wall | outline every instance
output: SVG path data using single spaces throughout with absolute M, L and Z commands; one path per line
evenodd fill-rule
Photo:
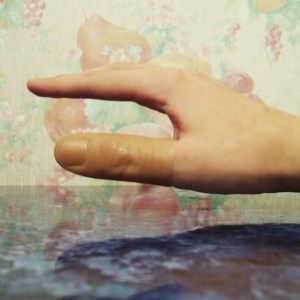
M 208 73 L 249 97 L 249 101 L 263 101 L 269 105 L 300 116 L 300 18 L 300 0 L 172 0 L 63 0 L 2 0 L 0 6 L 0 153 L 0 185 L 112 185 L 117 183 L 79 177 L 66 172 L 57 165 L 53 157 L 54 142 L 63 135 L 74 132 L 86 131 L 138 133 L 142 130 L 146 135 L 171 136 L 172 128 L 165 117 L 135 104 L 89 100 L 59 100 L 39 99 L 26 91 L 26 82 L 29 78 L 63 73 L 76 72 L 118 61 L 132 61 L 145 63 L 155 60 L 160 64 L 188 68 L 195 68 Z

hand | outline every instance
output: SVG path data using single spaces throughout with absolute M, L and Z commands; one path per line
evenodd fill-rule
M 300 191 L 300 119 L 292 115 L 277 110 L 259 102 L 252 101 L 202 73 L 175 69 L 148 64 L 116 63 L 104 67 L 93 69 L 81 74 L 61 75 L 56 77 L 32 80 L 28 82 L 28 89 L 39 96 L 52 97 L 87 98 L 132 101 L 147 107 L 167 114 L 174 125 L 174 139 L 159 139 L 118 134 L 77 134 L 64 137 L 55 146 L 55 157 L 58 163 L 69 171 L 85 176 L 97 178 L 130 181 L 170 186 L 210 193 L 257 193 L 287 191 Z

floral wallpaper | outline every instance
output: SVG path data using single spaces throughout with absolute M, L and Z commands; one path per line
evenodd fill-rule
M 58 139 L 67 134 L 79 132 L 112 132 L 136 134 L 158 137 L 171 137 L 173 129 L 168 117 L 130 102 L 126 103 L 84 99 L 41 99 L 29 93 L 26 88 L 26 82 L 29 78 L 81 71 L 119 61 L 147 62 L 205 72 L 241 93 L 248 95 L 250 101 L 262 101 L 281 110 L 300 116 L 300 0 L 151 0 L 0 0 L 0 156 L 0 185 L 35 185 L 52 186 L 61 185 L 112 186 L 129 184 L 102 180 L 87 179 L 67 172 L 58 166 L 53 157 L 53 146 Z

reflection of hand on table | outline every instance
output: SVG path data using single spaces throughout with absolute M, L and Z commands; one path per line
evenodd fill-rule
M 163 185 L 214 193 L 256 193 L 286 191 L 300 191 L 300 119 L 259 102 L 255 102 L 201 73 L 185 71 L 148 64 L 117 63 L 78 74 L 62 75 L 52 78 L 47 78 L 28 81 L 28 89 L 40 96 L 79 98 L 87 98 L 134 101 L 142 105 L 167 114 L 175 127 L 174 139 L 160 139 L 119 134 L 79 134 L 66 136 L 57 143 L 55 150 L 55 156 L 58 162 L 69 171 L 85 176 L 108 179 L 121 180 Z

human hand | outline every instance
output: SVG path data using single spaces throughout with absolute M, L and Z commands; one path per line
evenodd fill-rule
M 300 191 L 300 119 L 292 115 L 277 110 L 259 102 L 252 101 L 202 73 L 158 66 L 150 64 L 116 63 L 77 74 L 61 75 L 56 77 L 32 80 L 28 82 L 28 89 L 39 96 L 62 98 L 60 97 L 102 99 L 132 101 L 147 107 L 167 114 L 174 125 L 174 139 L 159 139 L 119 134 L 82 134 L 68 135 L 57 142 L 55 149 L 55 157 L 58 163 L 69 171 L 85 176 L 96 178 L 131 181 L 170 186 L 210 193 L 256 193 L 290 191 Z

